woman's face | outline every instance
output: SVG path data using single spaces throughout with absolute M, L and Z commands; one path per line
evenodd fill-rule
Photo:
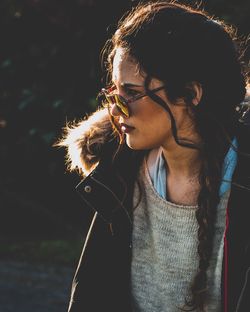
M 111 106 L 111 114 L 115 117 L 121 128 L 121 131 L 125 133 L 127 145 L 133 149 L 150 149 L 162 146 L 167 149 L 176 144 L 172 135 L 170 119 L 168 114 L 160 105 L 153 101 L 150 97 L 146 96 L 129 104 L 130 116 L 127 118 L 120 114 L 115 105 Z M 112 79 L 117 89 L 117 93 L 127 99 L 145 92 L 144 84 L 145 76 L 144 74 L 140 74 L 136 65 L 131 58 L 127 56 L 122 48 L 117 48 L 113 63 Z M 156 92 L 167 104 L 171 110 L 175 119 L 178 131 L 178 136 L 188 135 L 192 127 L 192 122 L 190 117 L 187 113 L 187 108 L 183 101 L 179 99 L 176 104 L 170 103 L 164 90 L 164 89 Z M 153 78 L 148 89 L 154 89 L 163 85 L 163 82 Z

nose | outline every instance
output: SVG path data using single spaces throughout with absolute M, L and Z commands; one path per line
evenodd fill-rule
M 117 117 L 121 115 L 120 111 L 118 109 L 116 104 L 110 104 L 110 114 L 115 117 Z

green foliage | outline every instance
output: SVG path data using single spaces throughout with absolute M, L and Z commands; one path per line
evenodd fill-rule
M 12 63 L 11 59 L 7 59 L 3 61 L 0 67 L 1 69 L 5 69 L 10 67 L 12 64 Z
M 2 243 L 0 247 L 0 254 L 1 258 L 23 261 L 32 262 L 40 262 L 53 264 L 74 266 L 79 258 L 83 242 L 79 240 L 72 241 L 60 240 L 46 240 L 37 242 L 31 241 L 27 242 L 6 243 Z

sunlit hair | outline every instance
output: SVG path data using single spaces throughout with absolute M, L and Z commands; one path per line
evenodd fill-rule
M 175 1 L 153 1 L 139 5 L 122 18 L 115 33 L 105 46 L 102 52 L 103 61 L 108 74 L 108 83 L 111 77 L 114 56 L 117 48 L 123 48 L 126 54 L 135 60 L 140 71 L 147 74 L 145 81 L 145 89 L 148 90 L 152 78 L 156 78 L 162 81 L 166 87 L 166 92 L 170 101 L 174 104 L 178 98 L 183 98 L 192 113 L 194 125 L 202 140 L 202 145 L 199 146 L 187 138 L 178 138 L 178 130 L 171 109 L 171 105 L 165 103 L 166 109 L 170 117 L 173 136 L 177 144 L 189 148 L 196 148 L 200 150 L 200 156 L 202 163 L 199 178 L 201 188 L 198 198 L 198 208 L 196 212 L 196 216 L 199 227 L 198 232 L 198 247 L 199 263 L 196 275 L 190 288 L 192 297 L 186 299 L 186 310 L 192 311 L 196 309 L 203 312 L 207 298 L 207 272 L 212 252 L 214 232 L 214 223 L 216 216 L 216 208 L 219 202 L 219 188 L 221 181 L 222 167 L 225 155 L 236 133 L 237 124 L 235 108 L 245 98 L 247 81 L 246 74 L 246 69 L 243 61 L 242 44 L 237 38 L 236 29 L 212 17 L 203 10 L 179 4 Z M 192 88 L 193 81 L 199 83 L 202 87 L 203 93 L 199 105 L 193 105 L 192 101 L 195 95 Z M 161 98 L 155 94 L 148 94 L 156 103 L 163 104 Z

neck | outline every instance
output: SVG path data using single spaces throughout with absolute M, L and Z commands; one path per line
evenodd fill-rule
M 168 175 L 173 175 L 176 177 L 190 178 L 198 176 L 200 170 L 201 164 L 200 154 L 199 150 L 181 146 L 175 143 L 170 147 L 163 147 L 163 154 L 167 164 Z

